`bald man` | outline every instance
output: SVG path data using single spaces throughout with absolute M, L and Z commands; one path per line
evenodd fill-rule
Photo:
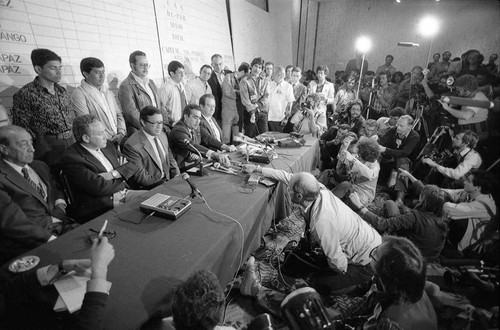
M 301 208 L 306 224 L 306 228 L 309 227 L 313 246 L 320 246 L 328 260 L 329 268 L 313 275 L 313 285 L 316 289 L 325 293 L 339 293 L 343 290 L 368 281 L 373 274 L 370 265 L 370 253 L 372 249 L 381 244 L 381 237 L 376 230 L 363 220 L 351 209 L 321 184 L 309 173 L 304 172 L 293 174 L 284 171 L 261 167 L 246 163 L 244 170 L 249 173 L 259 173 L 267 177 L 278 180 L 287 185 L 291 200 Z

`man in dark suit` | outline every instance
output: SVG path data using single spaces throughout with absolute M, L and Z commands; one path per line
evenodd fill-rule
M 219 125 L 220 127 L 222 124 L 222 115 L 221 117 L 222 109 L 222 85 L 224 80 L 225 74 L 223 67 L 223 60 L 221 54 L 214 54 L 211 58 L 211 65 L 213 70 L 210 78 L 208 81 L 215 99 L 216 105 L 215 110 L 214 117 Z
M 142 165 L 130 180 L 130 184 L 143 189 L 150 189 L 180 174 L 180 172 L 172 152 L 169 147 L 167 135 L 162 130 L 164 118 L 158 108 L 151 106 L 145 106 L 140 113 L 140 120 L 142 128 L 131 136 L 126 142 L 123 149 L 123 153 L 129 161 Z
M 61 160 L 61 166 L 73 193 L 74 202 L 68 210 L 71 215 L 80 222 L 86 222 L 96 217 L 118 205 L 126 202 L 136 197 L 145 191 L 139 191 L 129 190 L 125 181 L 133 176 L 138 170 L 138 164 L 131 162 L 120 164 L 117 151 L 114 145 L 106 140 L 105 127 L 95 115 L 84 115 L 76 118 L 73 124 L 73 132 L 77 142 L 66 151 Z
M 44 243 L 54 239 L 59 235 L 70 229 L 73 222 L 65 216 L 66 202 L 61 194 L 56 188 L 47 165 L 40 161 L 33 160 L 34 154 L 33 141 L 31 135 L 23 128 L 13 125 L 0 127 L 0 264 Z
M 210 94 L 205 94 L 199 99 L 199 103 L 201 110 L 200 132 L 201 138 L 201 144 L 206 147 L 215 151 L 219 150 L 223 150 L 233 152 L 237 150 L 234 145 L 227 145 L 221 142 L 222 136 L 222 130 L 213 117 L 215 110 L 216 104 L 214 96 Z
M 201 160 L 196 150 L 197 149 L 200 153 L 202 157 L 209 158 L 227 165 L 229 164 L 229 160 L 227 156 L 216 152 L 201 145 L 200 146 L 201 136 L 199 127 L 202 115 L 201 114 L 201 110 L 199 106 L 190 104 L 185 107 L 183 111 L 183 118 L 174 125 L 169 135 L 169 141 L 173 152 L 176 158 L 178 164 L 181 169 L 184 167 L 186 162 L 200 162 Z
M 381 169 L 379 177 L 379 182 L 387 178 L 387 174 L 391 173 L 389 178 L 388 187 L 394 186 L 394 189 L 397 193 L 396 203 L 402 204 L 407 189 L 407 185 L 402 178 L 397 178 L 397 168 L 409 171 L 411 162 L 415 160 L 418 149 L 417 149 L 420 139 L 419 133 L 412 129 L 414 121 L 412 117 L 408 115 L 403 115 L 397 122 L 396 127 L 391 128 L 388 132 L 379 139 L 379 149 L 382 156 L 381 165 Z

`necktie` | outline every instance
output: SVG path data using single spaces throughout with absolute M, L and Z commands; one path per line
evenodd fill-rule
M 208 85 L 206 82 L 205 84 L 205 93 L 206 93 L 208 89 Z
M 25 166 L 23 169 L 22 167 L 22 172 L 24 176 L 24 177 L 30 184 L 41 196 L 44 200 L 46 198 L 46 194 L 41 185 L 38 184 L 33 181 L 30 176 L 27 168 Z
M 186 98 L 185 93 L 181 86 L 182 85 L 177 85 L 180 93 L 181 101 L 181 106 L 183 110 L 184 108 L 187 104 L 186 102 Z
M 162 169 L 162 170 L 165 174 L 165 162 L 166 160 L 163 151 L 163 147 L 162 149 L 161 144 L 158 138 L 156 137 L 154 137 L 154 141 L 159 155 Z

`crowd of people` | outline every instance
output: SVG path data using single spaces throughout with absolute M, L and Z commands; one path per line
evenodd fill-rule
M 415 66 L 407 75 L 392 66 L 392 54 L 373 72 L 359 54 L 330 80 L 328 66 L 321 65 L 302 76 L 302 68 L 277 66 L 258 57 L 249 63 L 243 62 L 233 73 L 225 67 L 221 55 L 213 54 L 210 64 L 202 65 L 197 76 L 187 81 L 184 64 L 176 60 L 168 63 L 168 77 L 159 88 L 148 76 L 150 65 L 144 51 L 134 51 L 129 56 L 130 73 L 119 86 L 117 97 L 105 84 L 105 64 L 98 58 L 88 57 L 81 60 L 82 83 L 71 94 L 61 85 L 62 59 L 50 49 L 34 49 L 30 55 L 37 77 L 14 94 L 11 119 L 0 120 L 0 264 L 47 242 L 177 176 L 189 165 L 207 159 L 229 165 L 227 153 L 236 151 L 234 137 L 241 133 L 252 138 L 268 131 L 312 135 L 320 141 L 321 174 L 292 173 L 246 164 L 242 170 L 278 180 L 286 184 L 292 202 L 302 211 L 308 239 L 324 254 L 326 262 L 322 269 L 306 279 L 320 293 L 342 293 L 379 278 L 378 289 L 387 294 L 369 321 L 375 328 L 385 325 L 404 327 L 413 323 L 437 328 L 436 318 L 429 301 L 424 292 L 426 263 L 437 262 L 444 255 L 461 255 L 471 246 L 498 235 L 495 164 L 487 170 L 481 147 L 498 135 L 498 125 L 490 119 L 496 116 L 482 102 L 500 97 L 500 77 L 496 53 L 483 65 L 484 57 L 478 50 L 470 50 L 453 60 L 450 51 L 435 54 L 426 68 Z M 187 329 L 185 315 L 193 309 L 180 305 L 183 300 L 193 300 L 187 285 L 177 293 L 173 324 L 179 329 Z M 216 312 L 193 327 L 210 329 L 218 324 L 223 299 L 218 286 L 210 287 Z M 264 289 L 257 279 L 250 258 L 241 292 L 256 296 Z M 108 242 L 93 245 L 92 262 L 99 259 L 106 268 L 114 254 Z M 391 197 L 383 204 L 383 214 L 375 214 L 369 207 L 381 191 Z M 203 272 L 195 275 L 187 282 L 214 283 L 213 274 Z M 5 299 L 12 296 L 12 283 L 7 283 L 0 294 Z M 88 284 L 89 291 L 106 292 L 102 285 Z M 473 103 L 453 103 L 447 95 Z M 401 318 L 401 310 L 406 310 L 410 316 Z

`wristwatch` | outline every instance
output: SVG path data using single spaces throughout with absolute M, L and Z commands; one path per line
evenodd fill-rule
M 115 170 L 112 170 L 111 173 L 112 177 L 116 179 L 119 177 L 119 173 Z

